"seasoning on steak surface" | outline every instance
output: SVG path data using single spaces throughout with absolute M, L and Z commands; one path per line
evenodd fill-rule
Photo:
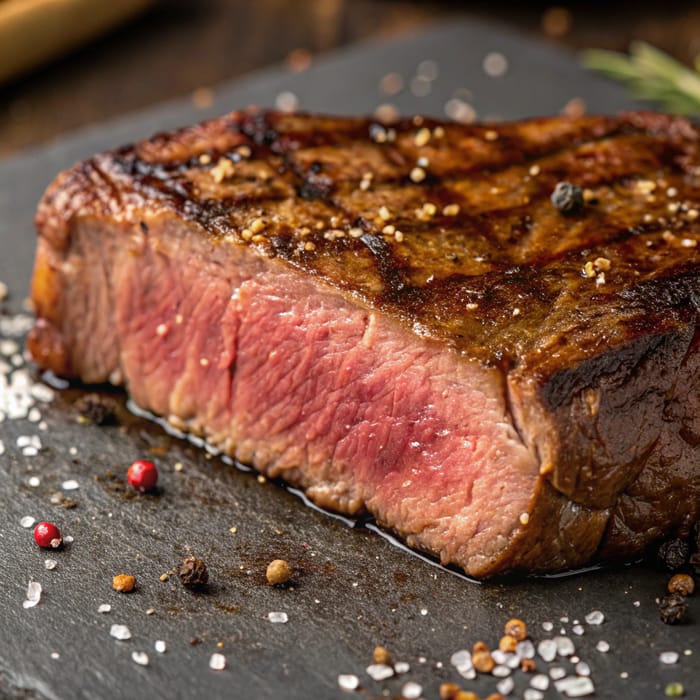
M 90 158 L 59 175 L 40 203 L 33 293 L 38 319 L 29 346 L 39 364 L 63 376 L 125 385 L 136 403 L 271 476 L 300 487 L 319 505 L 352 514 L 367 511 L 413 546 L 480 577 L 518 570 L 554 572 L 594 560 L 636 556 L 650 543 L 688 526 L 700 516 L 700 356 L 698 352 L 700 163 L 698 129 L 685 120 L 660 114 L 632 113 L 617 117 L 558 117 L 495 125 L 461 125 L 418 118 L 384 125 L 370 119 L 295 115 L 248 110 Z M 584 205 L 563 213 L 549 199 L 560 181 L 581 189 Z

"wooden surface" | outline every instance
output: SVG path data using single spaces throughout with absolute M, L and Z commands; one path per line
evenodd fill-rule
M 67 131 L 119 115 L 240 76 L 252 70 L 284 61 L 291 52 L 300 48 L 310 51 L 315 57 L 337 47 L 372 37 L 391 37 L 407 33 L 446 16 L 467 14 L 492 19 L 559 46 L 575 49 L 596 46 L 623 50 L 633 38 L 650 40 L 688 63 L 700 50 L 700 7 L 696 1 L 656 2 L 556 3 L 567 8 L 569 25 L 551 12 L 550 2 L 459 2 L 455 0 L 236 0 L 161 0 L 155 7 L 126 26 L 0 90 L 0 157 L 51 139 Z M 207 94 L 199 92 L 196 99 L 207 101 Z

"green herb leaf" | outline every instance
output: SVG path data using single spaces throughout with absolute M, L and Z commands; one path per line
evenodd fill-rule
M 659 103 L 668 110 L 679 114 L 690 115 L 700 115 L 700 57 L 696 62 L 696 70 L 688 68 L 667 54 L 644 42 L 638 41 L 631 43 L 628 55 L 610 51 L 593 49 L 583 52 L 581 59 L 585 67 L 624 83 L 636 98 Z

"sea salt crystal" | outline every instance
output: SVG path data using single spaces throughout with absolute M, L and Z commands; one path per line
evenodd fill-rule
M 548 676 L 542 673 L 540 673 L 532 677 L 530 681 L 530 686 L 538 690 L 543 691 L 547 690 L 550 684 L 550 681 Z
M 36 521 L 34 520 L 36 519 L 31 516 L 25 516 L 21 518 L 20 523 L 21 527 L 25 528 L 29 528 L 33 526 Z
M 367 674 L 375 681 L 382 681 L 394 676 L 394 670 L 391 666 L 384 664 L 371 664 L 366 669 Z
M 533 688 L 527 688 L 523 694 L 523 700 L 543 700 L 544 694 L 540 691 Z
M 506 57 L 499 52 L 491 52 L 485 56 L 482 63 L 482 67 L 485 73 L 490 77 L 501 77 L 508 71 L 508 61 Z
M 506 653 L 499 649 L 496 649 L 491 652 L 491 655 L 496 664 L 504 664 L 506 659 Z
M 549 672 L 550 678 L 555 681 L 563 678 L 567 675 L 567 671 L 563 667 L 555 666 L 550 669 Z
M 603 640 L 601 640 L 597 643 L 596 648 L 597 650 L 602 653 L 607 653 L 610 649 L 610 645 L 607 641 Z
M 39 486 L 40 486 L 40 478 L 36 476 L 33 476 L 28 479 L 28 485 L 31 487 L 35 488 Z
M 594 694 L 595 690 L 592 680 L 587 677 L 582 677 L 570 676 L 554 683 L 557 691 L 564 694 L 568 697 L 581 697 Z
M 512 677 L 507 677 L 498 682 L 496 687 L 499 693 L 503 695 L 508 695 L 514 690 L 515 683 Z
M 572 633 L 578 636 L 582 636 L 585 632 L 584 628 L 581 624 L 577 624 L 572 627 Z
M 34 581 L 30 581 L 27 588 L 26 595 L 26 600 L 22 602 L 25 609 L 36 606 L 40 602 L 42 590 L 42 587 L 40 583 Z
M 531 659 L 535 657 L 536 651 L 533 642 L 529 640 L 523 640 L 516 645 L 516 655 L 522 659 L 524 658 Z
M 50 657 L 55 660 L 60 658 L 60 653 L 58 652 L 51 652 Z
M 558 655 L 565 657 L 573 655 L 575 652 L 575 648 L 573 643 L 571 639 L 567 637 L 563 636 L 558 636 L 553 639 L 556 645 Z
M 214 652 L 211 656 L 209 660 L 209 668 L 213 671 L 223 671 L 226 667 L 226 657 L 222 654 L 217 653 L 219 652 Z
M 267 619 L 272 623 L 288 623 L 288 616 L 286 612 L 268 612 Z
M 554 626 L 552 622 L 546 621 L 542 623 L 542 629 L 546 632 L 550 632 L 552 631 Z
M 394 664 L 394 670 L 396 674 L 402 674 L 410 672 L 410 663 L 403 661 L 399 661 Z
M 493 676 L 499 678 L 503 678 L 511 675 L 511 670 L 508 666 L 504 665 L 496 665 L 491 672 Z
M 29 410 L 27 418 L 31 422 L 36 423 L 40 421 L 42 416 L 40 411 L 36 407 Z
M 546 639 L 548 640 L 543 640 L 538 644 L 537 649 L 538 653 L 544 661 L 549 662 L 553 661 L 557 654 L 557 645 L 555 641 L 550 639 Z
M 162 640 L 158 640 L 154 643 L 154 647 L 157 653 L 162 654 L 166 652 L 167 650 L 166 642 Z
M 5 446 L 2 440 L 0 440 L 0 455 L 3 455 L 5 451 Z M 4 415 L 2 414 L 0 414 L 0 415 Z
M 143 666 L 149 666 L 149 658 L 146 652 L 138 651 L 133 651 L 131 655 L 132 660 L 137 664 Z
M 20 348 L 19 344 L 15 341 L 10 339 L 4 339 L 0 341 L 0 354 L 4 355 L 9 357 L 19 352 Z
M 587 663 L 583 661 L 579 661 L 575 667 L 575 671 L 578 676 L 591 676 L 591 671 L 590 667 Z
M 585 621 L 590 625 L 599 625 L 604 622 L 605 618 L 604 614 L 599 610 L 594 610 L 585 615 Z
M 45 384 L 41 383 L 34 383 L 30 389 L 31 396 L 38 401 L 45 403 L 53 401 L 55 394 L 53 390 Z
M 51 570 L 55 569 L 57 565 L 57 561 L 52 559 L 46 559 L 44 563 L 45 567 L 47 570 Z
M 62 483 L 62 489 L 66 491 L 76 490 L 79 489 L 79 484 L 77 480 L 73 479 L 69 479 Z
M 672 651 L 666 651 L 659 654 L 659 659 L 662 664 L 676 664 L 679 659 L 679 653 Z
M 69 544 L 74 542 L 74 540 L 73 536 L 69 535 L 67 535 L 63 538 L 63 542 L 66 544 Z
M 420 613 L 422 616 L 426 616 L 428 614 L 428 610 L 426 608 L 422 608 L 420 611 Z
M 453 653 L 450 659 L 450 663 L 454 666 L 458 668 L 462 667 L 471 668 L 473 664 L 471 652 L 467 650 L 463 649 L 464 650 L 459 650 Z
M 111 608 L 112 609 L 110 604 L 100 604 L 98 607 L 97 612 L 101 614 L 105 614 L 111 612 Z
M 132 635 L 129 629 L 126 625 L 118 624 L 113 624 L 110 629 L 110 635 L 118 640 L 123 641 L 130 639 Z
M 340 674 L 337 679 L 338 685 L 342 690 L 347 691 L 352 691 L 356 690 L 359 686 L 359 679 L 356 675 L 352 674 Z
M 403 698 L 407 700 L 417 700 L 422 695 L 423 689 L 421 685 L 413 681 L 409 681 L 403 685 L 401 692 Z

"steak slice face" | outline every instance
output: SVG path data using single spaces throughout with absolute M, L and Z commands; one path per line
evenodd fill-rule
M 512 571 L 559 571 L 600 559 L 637 556 L 654 540 L 687 527 L 700 516 L 700 355 L 698 351 L 700 162 L 698 130 L 685 120 L 643 112 L 614 117 L 549 118 L 509 124 L 464 126 L 417 118 L 384 126 L 371 120 L 245 111 L 94 157 L 59 175 L 45 195 L 36 214 L 39 237 L 32 291 L 38 319 L 28 345 L 39 364 L 63 376 L 125 385 L 135 402 L 273 477 L 281 477 L 324 507 L 352 514 L 367 511 L 414 546 L 479 578 Z M 565 215 L 549 197 L 560 180 L 583 188 L 584 206 Z

